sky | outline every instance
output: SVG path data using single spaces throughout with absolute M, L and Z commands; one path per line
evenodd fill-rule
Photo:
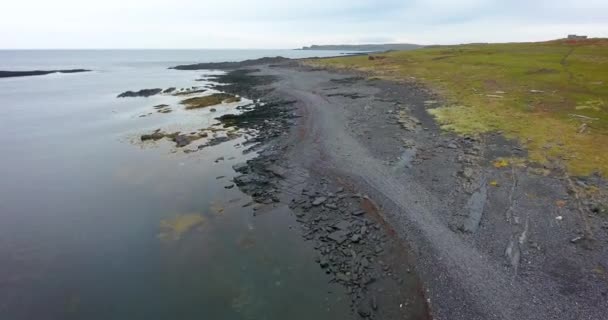
M 595 37 L 608 37 L 608 0 L 170 0 L 18 0 L 4 2 L 0 11 L 0 49 L 19 48 L 295 48 L 312 44 L 410 43 L 425 44 L 452 44 L 478 42 L 538 41 L 562 38 L 571 33 L 583 34 Z

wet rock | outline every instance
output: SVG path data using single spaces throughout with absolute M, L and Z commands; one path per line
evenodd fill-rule
M 182 147 L 186 146 L 191 143 L 191 142 L 190 138 L 186 135 L 180 135 L 182 134 L 178 135 L 174 138 L 174 142 L 175 141 L 177 147 Z
M 235 185 L 233 184 L 229 185 L 228 185 L 223 188 L 227 189 L 231 189 L 234 188 Z
M 357 313 L 363 318 L 368 318 L 370 317 L 372 313 L 368 304 L 363 302 L 357 307 Z
M 248 164 L 243 162 L 244 163 L 238 163 L 232 166 L 233 170 L 234 170 L 237 172 L 242 173 L 247 172 L 249 168 Z
M 152 96 L 158 94 L 162 92 L 162 89 L 158 88 L 154 88 L 156 89 L 144 89 L 137 91 L 126 91 L 122 93 L 117 96 L 118 98 L 133 97 L 147 97 Z
M 166 135 L 165 133 L 158 131 L 151 134 L 145 134 L 140 137 L 140 140 L 142 141 L 155 140 L 153 141 L 159 140 L 165 137 Z
M 164 92 L 161 93 L 171 93 L 177 89 L 175 87 L 171 87 L 169 88 L 168 88 L 162 91 Z
M 319 263 L 322 269 L 323 268 L 327 268 L 329 265 L 329 261 L 327 259 L 323 258 L 322 257 L 319 261 Z
M 286 169 L 277 165 L 269 165 L 266 170 L 271 173 L 278 177 L 283 178 L 285 178 L 287 171 Z
M 337 274 L 336 275 L 336 279 L 339 281 L 345 282 L 349 282 L 351 280 L 350 277 L 343 273 L 339 273 Z
M 253 185 L 262 186 L 266 185 L 270 182 L 267 178 L 254 173 L 249 173 L 251 174 L 244 174 L 234 178 L 234 182 L 235 182 L 237 186 Z
M 371 308 L 375 311 L 379 309 L 378 308 L 377 300 L 376 296 L 372 296 L 370 299 L 370 304 Z

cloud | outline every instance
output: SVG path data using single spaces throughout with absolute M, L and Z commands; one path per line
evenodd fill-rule
M 510 0 L 425 0 L 302 0 L 298 1 L 270 0 L 156 0 L 136 1 L 114 0 L 91 0 L 87 1 L 67 0 L 44 1 L 40 0 L 20 0 L 5 3 L 0 14 L 0 46 L 7 48 L 57 47 L 78 48 L 243 48 L 248 47 L 287 48 L 313 44 L 409 41 L 426 44 L 435 43 L 446 43 L 544 40 L 564 36 L 568 33 L 582 33 L 594 36 L 606 36 L 608 32 L 608 19 L 605 14 L 608 9 L 608 0 Z

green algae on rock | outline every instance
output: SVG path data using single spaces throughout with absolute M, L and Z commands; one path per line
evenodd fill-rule
M 203 108 L 224 103 L 229 103 L 238 102 L 242 99 L 240 97 L 229 94 L 223 93 L 215 93 L 207 96 L 195 97 L 183 100 L 181 104 L 185 105 L 187 110 Z

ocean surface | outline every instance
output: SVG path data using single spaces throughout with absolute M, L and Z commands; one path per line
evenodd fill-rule
M 302 240 L 296 221 L 285 208 L 254 217 L 252 207 L 242 207 L 251 200 L 236 188 L 224 189 L 236 174 L 231 167 L 255 154 L 243 155 L 242 138 L 188 154 L 176 148 L 174 143 L 164 140 L 153 143 L 141 143 L 139 136 L 157 129 L 185 132 L 211 126 L 219 114 L 235 112 L 237 104 L 221 105 L 214 114 L 208 110 L 184 110 L 179 97 L 160 95 L 147 98 L 116 98 L 122 91 L 155 88 L 206 86 L 207 82 L 194 80 L 220 71 L 175 71 L 167 68 L 174 65 L 202 62 L 234 61 L 279 55 L 287 57 L 332 56 L 342 52 L 278 50 L 0 50 L 0 70 L 39 70 L 85 68 L 93 72 L 0 79 L 0 257 L 0 319 L 130 319 L 341 319 L 349 315 L 349 304 L 339 286 L 332 284 L 314 261 L 315 253 L 311 246 Z M 196 227 L 167 236 L 167 224 L 179 229 L 180 223 L 196 216 Z M 174 112 L 159 114 L 153 106 L 168 103 Z

